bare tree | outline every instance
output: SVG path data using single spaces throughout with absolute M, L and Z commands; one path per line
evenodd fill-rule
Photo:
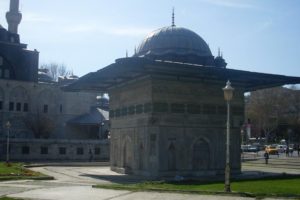
M 290 91 L 288 96 L 286 97 L 289 99 L 289 103 L 287 107 L 287 109 L 284 116 L 285 116 L 286 123 L 288 124 L 288 129 L 286 132 L 286 138 L 290 140 L 291 139 L 293 139 L 299 143 L 300 143 L 300 92 L 297 88 L 296 86 L 291 86 L 288 90 Z M 291 138 L 290 139 L 291 135 L 290 133 L 293 133 Z
M 57 69 L 58 76 L 66 76 L 71 74 L 71 71 L 66 69 L 68 68 L 64 65 L 59 65 Z
M 41 65 L 41 68 L 44 69 L 48 69 L 49 74 L 53 79 L 53 80 L 57 81 L 59 76 L 67 76 L 71 74 L 71 71 L 67 69 L 67 68 L 64 64 L 60 64 L 53 62 L 52 63 L 46 64 Z
M 286 111 L 287 106 L 289 101 L 285 90 L 281 88 L 269 88 L 271 89 L 260 90 L 252 92 L 251 93 L 247 102 L 246 107 L 246 112 L 247 118 L 251 119 L 253 125 L 256 126 L 257 130 L 262 131 L 266 138 L 267 143 L 273 133 L 275 135 L 275 131 L 282 120 Z
M 36 113 L 38 114 L 28 114 L 24 119 L 24 124 L 25 124 L 27 128 L 33 132 L 35 138 L 42 138 L 46 139 L 50 137 L 50 135 L 54 129 L 55 128 L 55 124 L 54 123 L 50 118 L 43 114 L 39 112 Z
M 290 103 L 288 107 L 288 112 L 290 118 L 291 116 L 292 123 L 297 124 L 299 124 L 300 122 L 300 92 L 295 85 L 294 85 L 289 88 L 291 92 L 290 93 L 288 97 L 289 97 Z

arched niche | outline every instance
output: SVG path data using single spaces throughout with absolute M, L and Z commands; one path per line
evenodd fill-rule
M 123 144 L 123 166 L 125 170 L 131 170 L 132 168 L 133 156 L 132 145 L 132 141 L 130 137 L 128 135 L 125 139 L 124 143 Z
M 199 138 L 195 140 L 192 146 L 192 166 L 193 170 L 207 170 L 210 168 L 211 156 L 210 157 L 211 152 L 210 148 L 209 141 L 204 138 Z
M 167 154 L 168 156 L 168 170 L 172 171 L 176 170 L 176 148 L 174 143 L 172 141 L 169 145 Z
M 9 96 L 9 100 L 12 102 L 29 102 L 29 97 L 28 93 L 26 89 L 20 86 L 13 88 L 10 93 Z

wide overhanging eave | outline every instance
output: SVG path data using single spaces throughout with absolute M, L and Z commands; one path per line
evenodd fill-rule
M 84 76 L 74 83 L 64 88 L 69 91 L 80 90 L 91 90 L 106 91 L 111 87 L 143 76 L 152 75 L 157 75 L 177 77 L 177 79 L 190 79 L 196 81 L 208 81 L 225 82 L 229 80 L 235 85 L 246 92 L 261 89 L 285 85 L 286 84 L 296 84 L 300 83 L 300 77 L 295 77 L 262 73 L 222 68 L 210 66 L 202 66 L 184 63 L 178 63 L 167 61 L 155 61 L 143 58 L 126 58 L 122 59 L 119 59 L 114 63 L 96 72 L 90 73 Z

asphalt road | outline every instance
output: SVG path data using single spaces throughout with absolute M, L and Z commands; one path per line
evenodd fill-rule
M 183 199 L 188 200 L 218 200 L 216 199 L 231 200 L 240 199 L 247 200 L 253 198 L 247 198 L 227 196 L 207 195 L 184 194 L 172 193 L 146 192 L 138 192 L 122 191 L 98 189 L 92 188 L 92 185 L 99 183 L 128 183 L 140 181 L 140 177 L 121 175 L 110 171 L 108 166 L 100 166 L 102 163 L 93 163 L 92 166 L 87 166 L 85 162 L 83 166 L 43 166 L 32 168 L 37 171 L 53 176 L 56 180 L 48 181 L 36 181 L 30 180 L 14 181 L 0 182 L 0 196 L 9 195 L 7 196 L 28 199 L 59 200 L 85 200 L 83 199 L 91 200 L 95 199 L 100 200 L 158 200 L 162 199 L 167 200 L 179 200 Z M 243 174 L 246 176 L 257 176 L 261 175 L 283 173 L 300 174 L 300 157 L 296 156 L 292 157 L 287 157 L 284 155 L 278 156 L 271 156 L 268 165 L 265 164 L 263 157 L 259 154 L 248 154 L 244 156 L 244 160 L 242 167 Z

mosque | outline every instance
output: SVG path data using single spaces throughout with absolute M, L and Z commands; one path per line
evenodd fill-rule
M 259 89 L 290 84 L 300 83 L 300 78 L 230 69 L 226 68 L 227 64 L 220 54 L 214 58 L 207 43 L 196 33 L 188 29 L 174 25 L 174 13 L 171 26 L 163 27 L 152 32 L 142 41 L 132 57 L 119 58 L 113 63 L 95 72 L 89 73 L 67 87 L 68 90 L 75 91 L 93 90 L 107 92 L 110 97 L 110 109 L 109 113 L 111 126 L 110 161 L 111 169 L 118 172 L 154 177 L 174 176 L 178 175 L 186 177 L 205 176 L 213 176 L 224 174 L 225 162 L 226 105 L 222 88 L 229 79 L 235 89 L 233 98 L 231 102 L 231 110 L 230 163 L 232 173 L 240 173 L 241 169 L 240 152 L 240 128 L 244 121 L 244 93 Z
M 173 176 L 179 175 L 187 177 L 204 176 L 213 176 L 224 174 L 225 160 L 226 107 L 222 89 L 229 79 L 234 87 L 234 96 L 231 102 L 231 119 L 230 161 L 232 173 L 241 173 L 240 153 L 240 128 L 244 120 L 244 92 L 287 84 L 300 83 L 300 78 L 230 69 L 226 68 L 226 62 L 220 53 L 214 58 L 207 43 L 196 33 L 188 29 L 176 26 L 173 18 L 171 26 L 164 27 L 156 30 L 145 37 L 132 57 L 119 58 L 113 63 L 95 72 L 90 73 L 67 85 L 49 82 L 47 77 L 38 73 L 38 52 L 29 50 L 20 41 L 18 29 L 22 16 L 19 10 L 19 0 L 10 0 L 10 9 L 7 14 L 8 30 L 0 26 L 0 125 L 0 156 L 2 160 L 5 154 L 7 133 L 13 135 L 10 152 L 14 159 L 24 160 L 28 159 L 87 160 L 92 155 L 98 159 L 107 159 L 109 152 L 111 169 L 118 172 L 154 177 Z M 41 120 L 46 129 L 40 137 L 36 138 L 34 128 Z M 107 107 L 103 98 L 96 99 L 97 94 L 105 92 L 109 94 L 109 124 Z M 101 140 L 103 133 L 110 126 L 110 143 L 106 140 Z M 29 122 L 23 119 L 36 119 L 34 124 Z
M 56 82 L 44 71 L 38 69 L 39 61 L 39 52 L 36 50 L 31 50 L 27 49 L 27 45 L 20 42 L 20 36 L 18 33 L 18 26 L 22 20 L 22 15 L 19 11 L 19 0 L 10 0 L 10 7 L 6 15 L 8 26 L 7 30 L 0 24 L 0 159 L 5 159 L 7 146 L 7 137 L 9 134 L 10 140 L 10 149 L 11 159 L 18 160 L 88 160 L 92 153 L 95 160 L 108 159 L 108 141 L 103 140 L 108 129 L 108 100 L 104 98 L 99 98 L 99 92 L 69 92 L 62 90 L 63 86 L 75 81 L 77 77 L 65 77 Z

